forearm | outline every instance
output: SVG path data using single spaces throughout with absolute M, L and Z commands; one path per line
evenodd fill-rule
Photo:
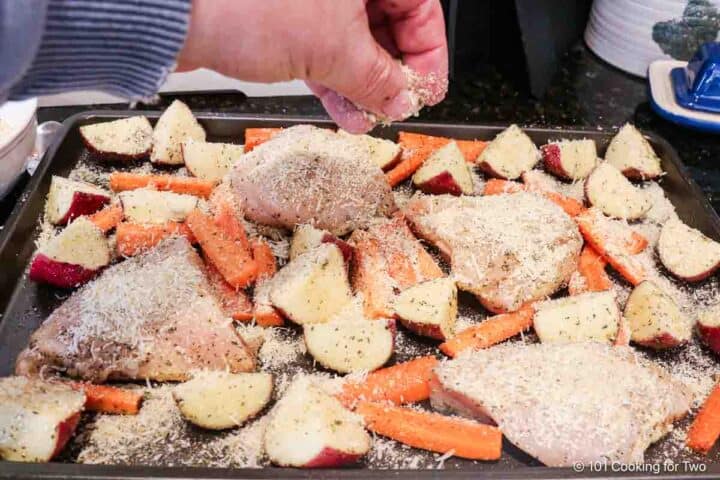
M 174 67 L 176 57 L 184 42 L 189 22 L 190 0 L 142 0 L 130 2 L 119 0 L 43 0 L 47 5 L 43 32 L 30 60 L 18 79 L 9 86 L 3 84 L 2 88 L 7 89 L 11 98 L 40 95 L 75 90 L 100 90 L 134 100 L 150 97 L 155 94 L 167 75 Z M 9 4 L 15 0 L 4 0 Z

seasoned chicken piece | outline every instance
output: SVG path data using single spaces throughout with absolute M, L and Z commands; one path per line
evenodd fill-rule
M 404 208 L 404 212 L 418 234 L 438 247 L 450 261 L 453 275 L 459 287 L 476 295 L 484 306 L 494 312 L 516 311 L 525 303 L 545 298 L 566 284 L 575 269 L 582 245 L 581 237 L 573 220 L 556 205 L 540 196 L 530 193 L 517 193 L 482 197 L 456 196 L 415 196 Z
M 308 223 L 337 235 L 343 235 L 357 228 L 367 226 L 373 217 L 390 213 L 395 209 L 392 193 L 382 171 L 372 160 L 366 148 L 353 141 L 350 136 L 337 134 L 332 131 L 306 125 L 301 125 L 287 129 L 254 149 L 237 162 L 230 177 L 233 190 L 248 219 L 261 224 L 289 228 L 299 224 Z
M 672 422 L 684 416 L 691 406 L 691 396 L 684 386 L 674 381 L 660 368 L 638 358 L 631 348 L 610 346 L 593 342 L 565 344 L 507 344 L 472 352 L 441 364 L 436 369 L 437 381 L 433 387 L 431 400 L 437 408 L 450 408 L 461 414 L 497 424 L 509 441 L 548 466 L 570 466 L 577 462 L 586 464 L 598 461 L 632 463 L 642 463 L 645 449 L 672 429 Z
M 48 367 L 65 371 L 72 376 L 95 381 L 115 379 L 185 380 L 192 369 L 229 370 L 233 372 L 251 371 L 255 366 L 254 358 L 232 326 L 232 320 L 224 317 L 203 271 L 201 260 L 186 239 L 177 237 L 166 240 L 150 251 L 109 268 L 96 280 L 80 289 L 50 315 L 32 336 L 28 348 L 20 354 L 16 364 L 17 374 L 32 374 Z

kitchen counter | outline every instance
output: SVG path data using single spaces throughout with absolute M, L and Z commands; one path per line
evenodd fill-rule
M 655 115 L 648 102 L 646 81 L 623 73 L 600 60 L 583 45 L 578 45 L 566 54 L 545 98 L 537 100 L 521 93 L 498 72 L 480 65 L 475 72 L 461 75 L 453 82 L 447 99 L 439 105 L 425 110 L 417 120 L 438 122 L 483 124 L 492 123 L 508 124 L 514 122 L 524 126 L 589 128 L 601 130 L 613 130 L 629 120 L 640 128 L 655 132 L 669 141 L 678 152 L 691 173 L 708 197 L 717 211 L 720 205 L 720 137 L 683 128 L 668 122 Z M 237 93 L 218 93 L 202 95 L 184 95 L 180 97 L 196 112 L 245 113 L 325 116 L 324 110 L 314 97 L 275 97 L 247 98 Z M 93 109 L 128 109 L 127 104 L 70 107 L 54 107 L 38 109 L 39 122 L 51 120 L 61 121 L 77 112 Z M 24 178 L 7 200 L 0 202 L 0 224 L 4 223 L 28 178 Z M 156 110 L 168 104 L 175 97 L 163 96 L 160 105 L 138 105 L 136 110 Z

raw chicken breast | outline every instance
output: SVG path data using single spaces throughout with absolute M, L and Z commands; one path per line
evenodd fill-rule
M 690 408 L 691 398 L 685 387 L 670 379 L 666 372 L 642 360 L 628 347 L 614 347 L 593 342 L 568 344 L 506 344 L 461 355 L 455 360 L 444 362 L 436 368 L 437 380 L 431 396 L 434 407 L 449 408 L 461 414 L 497 424 L 507 439 L 548 466 L 570 466 L 576 462 L 588 463 L 599 461 L 631 463 L 642 463 L 645 449 L 672 429 L 672 422 L 684 416 Z
M 301 125 L 289 128 L 252 150 L 236 163 L 230 178 L 233 191 L 247 218 L 258 223 L 278 227 L 292 228 L 296 225 L 308 223 L 337 235 L 343 235 L 357 228 L 366 227 L 374 216 L 390 214 L 395 209 L 392 193 L 382 171 L 369 157 L 367 149 L 359 145 L 346 135 L 339 135 L 332 131 L 307 125 Z

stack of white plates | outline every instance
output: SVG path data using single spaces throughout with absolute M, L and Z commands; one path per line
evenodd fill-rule
M 720 28 L 720 0 L 594 0 L 589 21 L 585 33 L 585 40 L 591 50 L 606 61 L 627 72 L 644 77 L 651 62 L 660 59 L 671 59 L 688 60 L 695 50 L 699 39 L 703 41 L 714 41 L 717 37 L 717 33 Z M 654 27 L 656 39 L 652 38 Z
M 35 142 L 37 130 L 36 111 L 36 99 L 23 100 L 25 101 L 10 102 L 0 105 L 0 121 L 5 124 L 0 135 L 0 199 L 14 186 L 17 180 L 24 171 L 35 146 Z

